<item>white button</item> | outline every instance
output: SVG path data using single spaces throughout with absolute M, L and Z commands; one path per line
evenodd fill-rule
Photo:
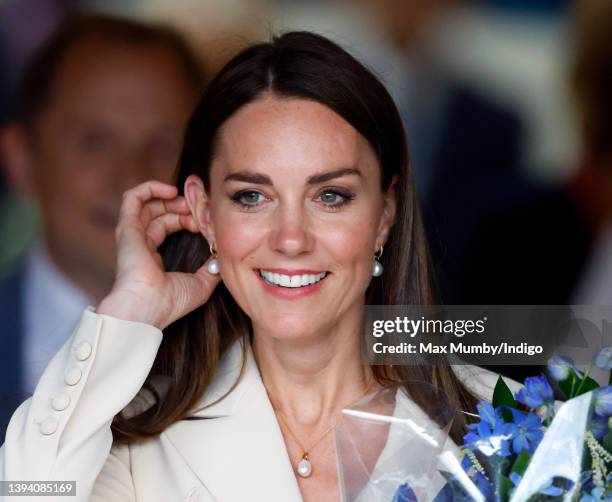
M 82 361 L 86 360 L 90 357 L 92 350 L 91 343 L 84 341 L 77 345 L 74 349 L 75 355 L 78 360 Z
M 53 398 L 51 403 L 53 408 L 58 411 L 61 411 L 65 409 L 69 406 L 70 402 L 70 398 L 67 394 L 63 393 Z
M 58 421 L 54 418 L 53 417 L 49 417 L 43 421 L 40 425 L 40 432 L 44 435 L 50 435 L 54 433 L 57 429 L 58 425 Z
M 64 380 L 67 385 L 71 385 L 72 386 L 77 384 L 80 380 L 82 376 L 81 368 L 75 367 L 66 372 Z

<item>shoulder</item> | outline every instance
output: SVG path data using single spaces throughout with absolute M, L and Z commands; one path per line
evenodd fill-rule
M 500 375 L 484 368 L 472 365 L 452 365 L 451 367 L 456 375 L 462 382 L 477 398 L 489 401 L 492 399 L 494 389 Z M 519 391 L 523 387 L 520 383 L 507 377 L 503 377 L 505 382 L 511 390 L 513 394 Z

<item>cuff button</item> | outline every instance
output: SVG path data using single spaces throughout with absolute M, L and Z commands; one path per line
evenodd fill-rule
M 75 356 L 79 361 L 83 361 L 88 359 L 90 357 L 92 350 L 91 344 L 89 342 L 83 341 L 74 348 Z
M 75 367 L 66 372 L 64 378 L 65 383 L 68 385 L 73 386 L 77 384 L 80 380 L 82 376 L 82 373 L 80 369 L 81 368 Z
M 69 406 L 70 402 L 70 398 L 67 394 L 63 393 L 62 393 L 53 398 L 51 402 L 52 407 L 57 411 L 61 411 L 66 409 Z
M 54 433 L 57 429 L 58 425 L 58 421 L 54 418 L 53 417 L 49 417 L 43 421 L 40 425 L 40 432 L 44 435 L 50 435 Z

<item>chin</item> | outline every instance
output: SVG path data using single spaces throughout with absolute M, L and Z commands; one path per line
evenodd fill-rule
M 313 315 L 306 318 L 302 316 L 298 317 L 294 316 L 280 316 L 276 317 L 274 322 L 271 323 L 269 318 L 265 323 L 261 324 L 263 332 L 274 338 L 278 339 L 289 340 L 298 339 L 308 337 L 325 330 L 326 323 L 320 323 L 320 317 Z M 312 321 L 317 317 L 317 323 Z

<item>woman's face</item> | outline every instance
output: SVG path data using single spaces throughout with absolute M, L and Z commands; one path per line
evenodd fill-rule
M 243 107 L 224 124 L 220 132 L 210 173 L 210 193 L 206 194 L 198 177 L 192 176 L 186 181 L 185 192 L 202 232 L 209 242 L 214 242 L 219 259 L 222 279 L 236 301 L 253 322 L 255 332 L 279 338 L 295 338 L 328 332 L 347 315 L 360 315 L 370 280 L 380 280 L 371 276 L 374 254 L 385 241 L 395 213 L 394 189 L 381 193 L 379 163 L 367 141 L 346 121 L 324 105 L 303 99 L 281 99 L 268 96 Z

